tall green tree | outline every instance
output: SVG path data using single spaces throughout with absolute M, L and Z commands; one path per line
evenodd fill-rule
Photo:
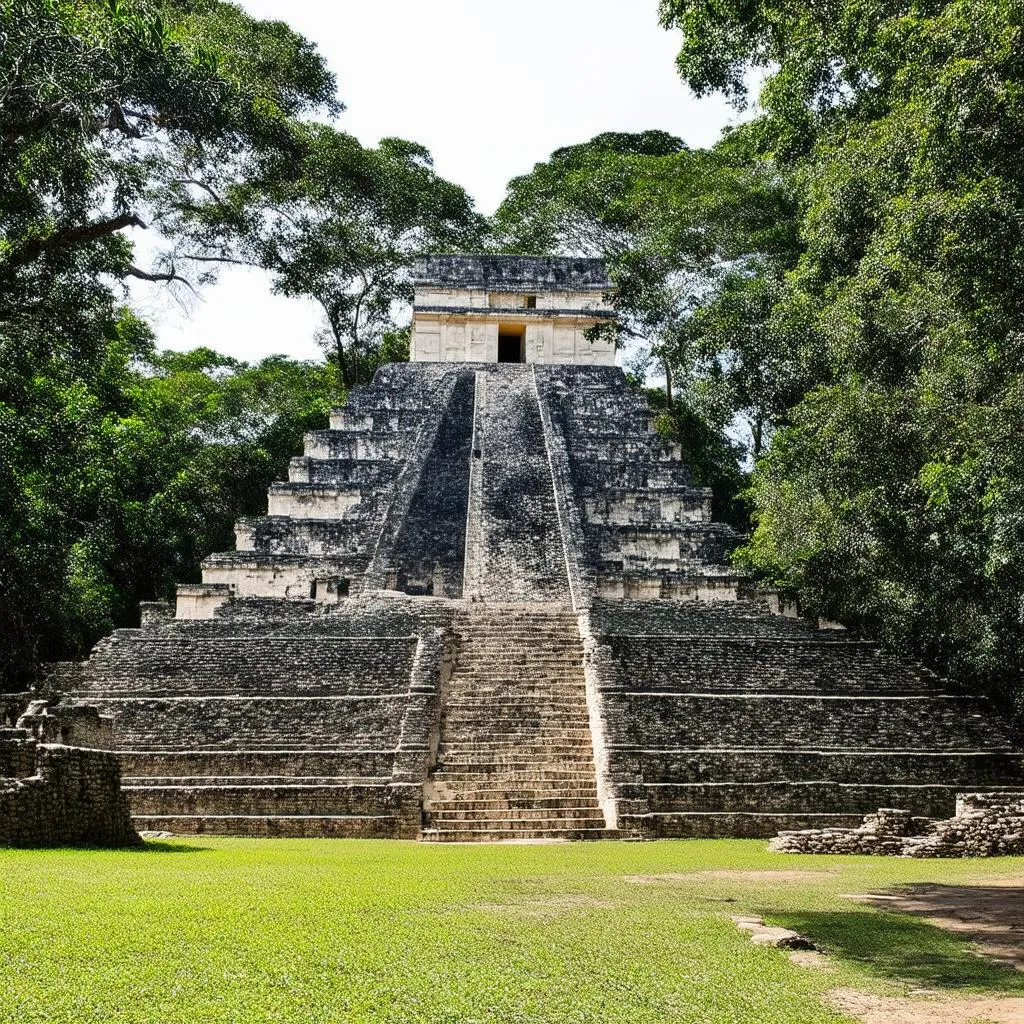
M 16 412 L 8 405 L 0 407 L 0 622 L 6 640 L 0 653 L 0 686 L 18 686 L 29 680 L 38 661 L 79 656 L 111 627 L 133 623 L 138 601 L 173 595 L 175 582 L 197 580 L 199 561 L 210 551 L 232 547 L 235 518 L 265 511 L 266 489 L 301 444 L 302 432 L 322 424 L 340 384 L 332 365 L 299 363 L 276 356 L 251 366 L 207 351 L 156 354 L 147 327 L 122 311 L 111 323 L 108 345 L 95 351 L 89 367 L 55 359 L 40 367 L 28 383 L 29 397 Z
M 678 68 L 697 93 L 720 90 L 742 101 L 754 67 L 768 71 L 759 116 L 747 130 L 758 150 L 789 170 L 799 188 L 804 252 L 770 308 L 771 332 L 799 368 L 802 396 L 755 473 L 756 531 L 744 557 L 755 569 L 801 593 L 808 608 L 871 632 L 971 686 L 1024 695 L 1024 555 L 1021 548 L 1024 453 L 1018 430 L 1024 384 L 1020 323 L 1024 300 L 1024 174 L 1018 153 L 1024 125 L 1024 37 L 1019 4 L 995 0 L 922 3 L 843 0 L 824 6 L 771 2 L 751 6 L 664 0 L 662 22 L 684 32 Z
M 389 335 L 399 328 L 413 297 L 409 270 L 414 257 L 429 251 L 467 251 L 482 245 L 487 227 L 466 191 L 435 174 L 429 151 L 414 143 L 388 137 L 372 148 L 324 124 L 307 124 L 296 130 L 302 147 L 294 152 L 282 151 L 265 161 L 260 173 L 221 189 L 218 202 L 179 206 L 172 228 L 180 244 L 170 263 L 210 266 L 237 263 L 269 270 L 275 291 L 288 296 L 309 296 L 319 304 L 324 317 L 323 345 L 347 387 L 365 381 L 379 360 Z
M 334 81 L 313 46 L 278 22 L 254 22 L 233 5 L 212 0 L 72 0 L 12 0 L 0 10 L 0 323 L 30 315 L 55 276 L 105 272 L 115 278 L 154 276 L 151 271 L 135 266 L 124 230 L 164 224 L 182 205 L 216 201 L 214 183 L 255 171 L 263 160 L 296 149 L 299 117 L 316 111 L 335 112 Z M 171 267 L 154 275 L 170 281 L 178 276 Z
M 684 441 L 697 477 L 724 497 L 740 487 L 739 448 L 733 440 L 737 417 L 744 417 L 757 447 L 786 400 L 788 381 L 784 368 L 761 339 L 765 304 L 755 299 L 773 269 L 792 261 L 796 253 L 795 210 L 788 185 L 767 160 L 750 159 L 741 146 L 728 140 L 714 150 L 691 150 L 667 132 L 651 131 L 638 134 L 606 133 L 580 145 L 560 149 L 528 175 L 513 180 L 494 221 L 501 245 L 522 252 L 544 252 L 601 257 L 616 287 L 611 298 L 620 315 L 618 329 L 640 353 L 641 364 L 653 357 L 665 378 L 664 423 Z

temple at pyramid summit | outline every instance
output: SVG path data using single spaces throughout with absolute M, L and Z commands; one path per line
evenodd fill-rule
M 488 256 L 434 256 L 418 263 L 410 363 L 383 366 L 305 445 L 269 493 L 267 515 L 237 523 L 237 548 L 205 559 L 202 583 L 179 586 L 176 604 L 144 605 L 141 628 L 116 630 L 83 663 L 58 666 L 50 679 L 68 705 L 94 706 L 108 722 L 134 827 L 180 834 L 387 837 L 436 841 L 773 835 L 781 829 L 857 824 L 880 805 L 949 818 L 957 791 L 981 792 L 1024 784 L 1024 753 L 991 705 L 839 628 L 821 628 L 729 565 L 736 533 L 711 518 L 711 493 L 693 484 L 685 452 L 655 432 L 646 400 L 615 365 L 614 342 L 599 327 L 615 321 L 603 266 L 593 260 Z

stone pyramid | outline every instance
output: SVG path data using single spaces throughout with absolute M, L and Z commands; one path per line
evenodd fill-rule
M 645 399 L 613 364 L 614 348 L 590 329 L 610 318 L 603 269 L 593 261 L 437 256 L 419 266 L 411 363 L 386 366 L 331 417 L 330 429 L 310 433 L 286 480 L 270 487 L 268 516 L 237 525 L 237 550 L 208 557 L 200 585 L 180 586 L 176 606 L 145 605 L 142 628 L 115 631 L 83 664 L 59 666 L 52 679 L 70 702 L 92 705 L 113 719 L 116 748 L 136 827 L 181 833 L 422 838 L 433 841 L 681 836 L 767 836 L 784 829 L 854 824 L 883 804 L 938 818 L 952 814 L 956 791 L 998 789 L 1024 782 L 1024 751 L 987 701 L 952 691 L 940 680 L 839 629 L 818 629 L 728 566 L 733 531 L 711 521 L 709 492 L 692 484 L 683 453 L 656 434 Z

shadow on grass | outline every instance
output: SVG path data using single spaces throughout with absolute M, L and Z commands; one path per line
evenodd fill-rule
M 813 912 L 781 913 L 767 908 L 763 915 L 772 922 L 794 930 L 807 937 L 829 954 L 879 978 L 909 982 L 917 987 L 941 989 L 975 988 L 1009 994 L 1024 995 L 1024 974 L 971 951 L 969 938 L 926 923 L 906 914 L 884 910 L 854 910 L 829 913 Z
M 127 853 L 136 855 L 210 852 L 213 848 L 171 842 L 147 840 L 140 845 L 124 846 L 109 846 L 86 843 L 78 843 L 55 846 L 0 846 L 0 851 L 43 853 L 65 852 L 82 853 Z
M 149 854 L 181 854 L 211 852 L 212 848 L 203 846 L 180 843 L 163 840 L 144 840 L 142 845 L 127 848 L 127 852 L 144 855 Z

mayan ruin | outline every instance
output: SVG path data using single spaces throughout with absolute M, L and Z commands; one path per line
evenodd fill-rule
M 832 624 L 807 622 L 786 602 L 729 568 L 734 531 L 712 520 L 710 492 L 692 485 L 685 452 L 658 436 L 645 400 L 614 364 L 614 345 L 591 329 L 613 317 L 599 261 L 488 256 L 428 257 L 417 264 L 412 360 L 382 367 L 306 444 L 268 496 L 268 515 L 236 524 L 237 548 L 205 559 L 202 584 L 179 586 L 176 606 L 145 605 L 141 629 L 118 629 L 82 663 L 56 666 L 46 683 L 62 714 L 102 715 L 108 746 L 116 759 L 135 829 L 178 834 L 473 840 L 771 836 L 782 830 L 855 826 L 883 805 L 930 818 L 951 818 L 957 794 L 1024 784 L 1024 754 L 985 699 L 951 691 L 927 671 L 896 661 Z M 12 714 L 4 736 L 6 763 L 32 756 L 39 740 Z

